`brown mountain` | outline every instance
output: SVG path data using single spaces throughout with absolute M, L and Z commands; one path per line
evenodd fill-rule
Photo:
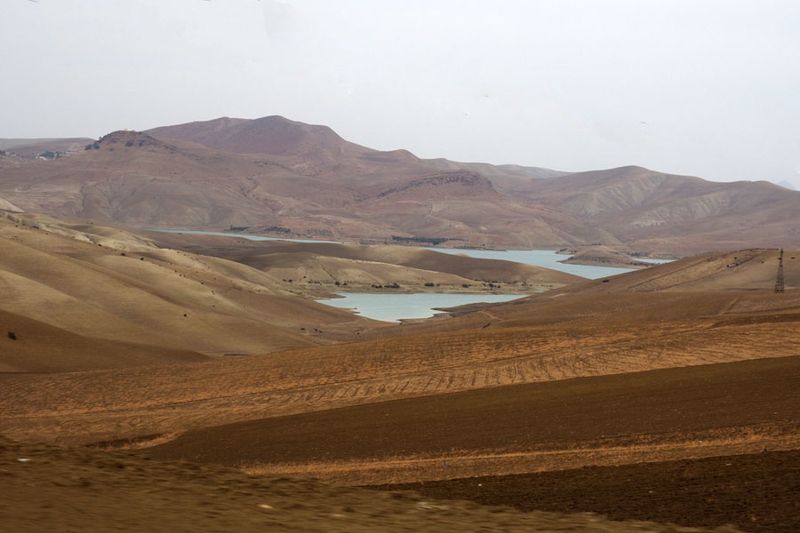
M 588 244 L 625 245 L 632 250 L 686 254 L 711 249 L 800 245 L 800 194 L 765 182 L 715 183 L 693 177 L 673 175 L 632 167 L 569 174 L 540 168 L 420 159 L 405 150 L 377 151 L 346 141 L 326 126 L 309 125 L 274 116 L 251 120 L 227 118 L 157 128 L 143 133 L 124 131 L 108 134 L 81 152 L 52 161 L 13 159 L 0 165 L 0 197 L 20 209 L 141 226 L 212 228 L 246 226 L 252 231 L 276 231 L 290 234 L 344 239 L 389 240 L 393 237 L 447 240 L 452 244 L 534 247 Z
M 247 154 L 264 154 L 290 156 L 304 155 L 321 159 L 325 156 L 331 156 L 334 161 L 343 155 L 361 155 L 373 151 L 369 149 L 344 140 L 330 128 L 326 126 L 306 124 L 289 120 L 279 116 L 270 116 L 252 120 L 225 117 L 214 120 L 155 128 L 145 132 L 157 138 L 179 139 L 205 145 L 223 151 Z
M 219 227 L 240 226 L 288 228 L 294 234 L 343 238 L 388 239 L 393 236 L 450 238 L 473 244 L 496 242 L 523 245 L 580 241 L 603 236 L 549 209 L 524 200 L 520 201 L 498 190 L 488 176 L 448 162 L 425 162 L 406 152 L 382 152 L 367 150 L 323 134 L 317 147 L 305 153 L 307 142 L 294 143 L 297 155 L 243 154 L 222 151 L 181 139 L 156 138 L 146 133 L 122 131 L 108 134 L 77 155 L 53 161 L 17 161 L 0 172 L 0 196 L 24 210 L 143 226 Z M 296 123 L 276 118 L 281 123 L 292 127 Z M 263 141 L 270 147 L 271 132 Z M 306 138 L 300 132 L 291 138 Z
M 800 220 L 795 214 L 800 206 L 800 195 L 766 181 L 725 183 L 711 182 L 700 178 L 662 173 L 634 166 L 615 169 L 576 173 L 554 180 L 532 182 L 523 194 L 530 199 L 545 199 L 565 212 L 595 226 L 604 228 L 634 249 L 701 252 L 710 248 L 729 249 L 745 246 L 777 247 L 797 243 L 800 238 Z

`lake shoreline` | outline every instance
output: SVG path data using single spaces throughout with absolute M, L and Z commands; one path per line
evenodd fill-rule
M 461 307 L 467 305 L 502 303 L 530 296 L 526 294 L 488 294 L 484 295 L 474 294 L 439 293 L 417 293 L 388 295 L 384 293 L 362 293 L 340 292 L 336 298 L 318 299 L 314 301 L 323 305 L 350 310 L 353 314 L 381 322 L 398 323 L 415 320 L 427 319 L 449 313 L 448 309 Z

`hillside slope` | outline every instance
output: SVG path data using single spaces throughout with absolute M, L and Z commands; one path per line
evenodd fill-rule
M 403 398 L 519 384 L 800 354 L 800 291 L 792 289 L 781 295 L 768 290 L 632 290 L 624 288 L 627 276 L 640 281 L 643 275 L 674 267 L 672 263 L 615 277 L 608 284 L 600 280 L 583 282 L 587 290 L 578 290 L 579 284 L 504 304 L 469 307 L 455 311 L 456 316 L 427 320 L 420 323 L 361 330 L 364 341 L 274 353 L 268 357 L 232 358 L 205 363 L 139 370 L 130 369 L 6 379 L 0 391 L 0 412 L 15 413 L 1 420 L 9 435 L 28 438 L 43 435 L 68 442 L 86 442 L 176 432 L 225 423 Z M 41 391 L 21 404 L 21 390 Z M 604 289 L 616 284 L 622 288 L 616 291 Z
M 800 193 L 764 182 L 715 183 L 692 177 L 671 175 L 633 166 L 570 174 L 531 167 L 454 162 L 442 159 L 421 159 L 404 150 L 377 151 L 346 141 L 327 126 L 309 125 L 273 116 L 250 120 L 225 118 L 157 128 L 144 133 L 121 131 L 108 134 L 81 152 L 49 162 L 4 156 L 0 161 L 0 196 L 23 210 L 133 225 L 220 229 L 235 226 L 258 232 L 276 231 L 301 236 L 387 241 L 394 236 L 450 241 L 450 245 L 503 246 L 526 248 L 596 244 L 625 246 L 633 251 L 684 255 L 703 251 L 753 247 L 800 247 L 800 223 L 794 214 L 800 210 Z
M 329 342 L 320 331 L 327 326 L 341 327 L 343 333 L 367 321 L 294 295 L 288 285 L 257 270 L 235 262 L 161 248 L 146 239 L 117 229 L 66 223 L 41 217 L 10 214 L 0 217 L 0 245 L 5 252 L 0 256 L 0 308 L 24 333 L 14 343 L 5 342 L 0 364 L 18 369 L 31 370 L 84 368 L 94 359 L 101 367 L 154 362 L 155 353 L 163 349 L 163 362 L 187 360 L 186 351 L 215 355 L 230 353 L 258 353 Z M 36 351 L 37 357 L 25 361 L 20 355 Z M 44 336 L 61 342 L 43 342 Z M 81 353 L 81 346 L 93 354 Z
M 350 290 L 369 290 L 371 285 L 397 283 L 402 291 L 449 291 L 468 292 L 494 290 L 537 292 L 578 282 L 583 278 L 549 269 L 507 261 L 472 258 L 406 246 L 388 246 L 376 245 L 364 246 L 334 243 L 305 243 L 282 241 L 249 241 L 218 236 L 150 232 L 146 234 L 161 246 L 230 259 L 259 269 L 281 279 L 292 279 L 295 286 L 301 286 L 311 289 L 322 287 L 333 291 L 345 286 Z
M 590 238 L 600 234 L 564 218 L 552 209 L 521 203 L 495 190 L 487 179 L 471 171 L 443 170 L 412 157 L 411 163 L 386 162 L 383 158 L 334 162 L 312 150 L 313 157 L 323 157 L 319 164 L 309 155 L 243 154 L 224 152 L 187 141 L 161 140 L 144 133 L 121 131 L 108 134 L 76 155 L 51 161 L 12 159 L 0 172 L 0 196 L 27 211 L 142 226 L 226 228 L 231 225 L 257 229 L 282 228 L 296 235 L 386 240 L 395 235 L 409 237 L 434 237 L 479 244 L 508 241 L 510 223 L 523 228 L 512 235 L 524 243 L 576 240 L 570 230 Z
M 632 166 L 614 169 L 577 173 L 554 180 L 532 182 L 525 192 L 525 197 L 550 203 L 590 224 L 606 229 L 618 239 L 636 250 L 659 250 L 667 253 L 676 251 L 694 253 L 748 247 L 767 247 L 796 246 L 800 237 L 800 220 L 792 214 L 797 212 L 800 195 L 768 182 L 715 183 L 695 177 L 673 175 Z

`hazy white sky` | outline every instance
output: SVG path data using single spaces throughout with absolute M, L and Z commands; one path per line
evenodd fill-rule
M 786 180 L 800 186 L 800 0 L 482 0 L 0 0 L 0 137 L 98 136 L 120 128 L 138 129 L 228 115 L 249 118 L 277 114 L 310 123 L 328 124 L 349 140 L 379 149 L 407 148 L 424 157 L 534 165 L 571 171 L 632 164 L 721 180 L 750 179 Z

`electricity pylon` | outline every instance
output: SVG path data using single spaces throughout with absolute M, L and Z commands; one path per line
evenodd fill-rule
M 779 256 L 779 262 L 775 285 L 775 293 L 784 293 L 784 266 L 783 259 L 784 253 L 783 249 L 780 249 Z

